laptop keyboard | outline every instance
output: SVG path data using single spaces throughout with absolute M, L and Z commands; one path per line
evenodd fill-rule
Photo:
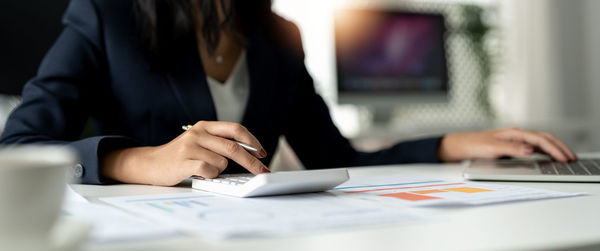
M 565 163 L 548 161 L 538 161 L 538 165 L 542 174 L 557 175 L 600 175 L 600 159 L 588 159 L 586 160 L 580 160 L 576 162 Z

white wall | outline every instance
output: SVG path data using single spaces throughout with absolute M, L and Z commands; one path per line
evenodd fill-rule
M 555 88 L 546 88 L 557 84 L 551 81 L 557 77 L 551 75 L 556 72 L 552 70 L 553 55 L 550 34 L 552 28 L 549 22 L 548 0 L 531 0 L 527 1 L 511 0 L 506 0 L 501 3 L 502 20 L 501 25 L 505 49 L 502 78 L 492 90 L 492 94 L 498 117 L 502 120 L 511 123 L 525 123 L 532 119 L 532 114 L 539 118 L 551 116 L 555 103 L 547 104 L 545 97 L 549 97 Z
M 600 80 L 600 17 L 596 14 L 600 9 L 600 0 L 572 0 L 568 1 L 558 0 L 501 0 L 500 4 L 502 12 L 502 24 L 506 56 L 502 74 L 502 79 L 493 90 L 494 103 L 501 122 L 505 124 L 514 124 L 534 129 L 547 130 L 556 134 L 578 151 L 600 151 L 600 132 L 597 128 L 600 120 Z
M 587 103 L 591 106 L 588 111 L 595 122 L 596 121 L 600 121 L 600 45 L 600 15 L 597 14 L 600 10 L 600 1 L 594 0 L 587 0 L 584 7 L 585 23 L 585 28 L 587 32 L 585 35 L 586 39 L 586 43 L 583 48 L 586 50 L 586 54 L 588 59 L 588 63 L 586 68 L 587 72 L 588 88 L 588 92 L 584 95 L 591 101 Z
M 596 28 L 600 20 L 596 14 L 600 7 L 600 2 L 593 0 L 573 0 L 569 1 L 555 0 L 502 0 L 501 4 L 503 16 L 503 31 L 505 35 L 506 57 L 503 80 L 495 90 L 496 104 L 503 121 L 524 124 L 554 123 L 558 121 L 571 120 L 587 121 L 598 116 L 594 103 L 599 104 L 593 94 L 599 94 L 600 75 L 596 69 L 600 69 L 597 46 L 600 41 L 600 30 Z

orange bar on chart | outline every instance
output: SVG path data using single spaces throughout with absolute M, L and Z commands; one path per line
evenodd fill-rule
M 365 190 L 345 191 L 345 193 L 356 193 L 371 192 L 378 191 L 391 190 L 408 189 L 419 188 L 430 187 L 441 186 L 458 185 L 462 185 L 466 183 L 451 183 L 449 184 L 437 184 L 431 185 L 413 186 L 397 187 L 387 188 L 373 189 Z
M 448 188 L 443 190 L 450 191 L 466 193 L 475 193 L 484 192 L 495 191 L 493 190 L 485 189 L 481 188 L 464 187 L 460 187 L 456 188 Z
M 437 197 L 421 195 L 417 194 L 405 193 L 394 193 L 392 194 L 382 194 L 377 196 L 379 196 L 392 197 L 405 200 L 412 201 L 430 200 L 437 199 L 442 199 L 438 197 Z
M 449 191 L 441 190 L 423 190 L 421 191 L 411 191 L 411 193 L 419 194 L 423 194 L 440 193 L 447 192 Z

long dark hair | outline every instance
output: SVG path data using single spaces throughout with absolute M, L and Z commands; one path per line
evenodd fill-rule
M 199 18 L 202 24 L 201 32 L 207 51 L 213 53 L 220 40 L 220 33 L 222 29 L 231 29 L 243 42 L 245 38 L 245 30 L 252 25 L 260 25 L 270 30 L 275 16 L 271 10 L 271 0 L 232 0 L 230 5 L 226 8 L 223 0 L 134 0 L 134 8 L 141 27 L 142 47 L 153 68 L 165 69 L 179 64 L 180 60 L 192 45 L 195 49 L 197 23 L 195 19 Z M 218 17 L 218 4 L 224 7 L 225 20 L 220 23 Z

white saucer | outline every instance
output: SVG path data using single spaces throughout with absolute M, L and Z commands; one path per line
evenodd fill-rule
M 37 251 L 41 250 L 54 251 L 76 251 L 80 249 L 82 245 L 87 239 L 91 231 L 92 227 L 90 223 L 66 217 L 59 217 L 53 228 L 47 238 L 43 237 L 25 236 L 12 236 L 5 238 L 1 238 L 0 243 L 2 243 L 2 250 L 21 251 Z
M 59 217 L 51 233 L 50 238 L 49 245 L 49 250 L 71 251 L 75 251 L 80 249 L 83 243 L 86 241 L 90 234 L 93 227 L 91 223 L 85 221 L 74 219 L 70 217 Z

